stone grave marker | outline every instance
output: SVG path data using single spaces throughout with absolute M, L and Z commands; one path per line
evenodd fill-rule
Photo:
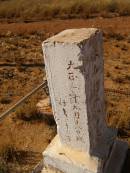
M 45 173 L 53 172 L 74 173 L 120 173 L 126 154 L 128 147 L 126 143 L 116 139 L 117 134 L 117 130 L 108 127 L 105 121 L 106 117 L 104 95 L 103 50 L 102 46 L 103 46 L 102 32 L 95 28 L 83 28 L 81 29 L 72 29 L 66 30 L 48 39 L 43 42 L 43 48 L 46 72 L 54 117 L 57 125 L 57 136 L 43 153 L 45 166 L 42 172 Z

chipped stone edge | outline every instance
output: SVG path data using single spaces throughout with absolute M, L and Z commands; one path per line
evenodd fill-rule
M 62 36 L 63 32 L 66 31 L 64 32 L 69 31 L 74 29 L 68 29 L 63 31 L 58 34 L 51 37 L 43 41 L 42 46 L 43 47 L 47 44 L 57 44 L 55 43 L 59 44 L 57 43 L 64 44 L 73 44 L 80 45 L 80 44 L 85 42 L 96 35 L 98 33 L 104 33 L 98 28 L 79 28 L 82 29 L 95 29 L 95 32 L 90 35 L 90 37 L 87 37 L 83 39 L 76 41 L 71 42 L 67 41 L 62 41 L 61 39 L 61 41 L 56 38 Z M 77 30 L 79 30 L 78 28 Z
M 87 173 L 85 172 L 94 173 L 98 173 L 103 163 L 103 161 L 97 157 L 91 156 L 87 153 L 82 151 L 78 151 L 71 148 L 69 148 L 65 145 L 61 144 L 58 134 L 56 137 L 55 137 L 47 148 L 43 153 L 44 160 L 44 164 L 45 168 L 43 173 L 48 173 L 47 171 L 49 171 L 48 169 L 54 170 L 54 172 L 55 173 L 55 168 L 61 172 L 56 172 L 57 173 L 63 172 L 68 173 L 77 173 L 82 172 Z M 54 166 L 54 169 L 53 168 Z M 46 172 L 45 171 L 46 170 Z
M 41 173 L 64 173 L 55 168 L 50 166 L 45 166 L 47 167 L 44 167 Z

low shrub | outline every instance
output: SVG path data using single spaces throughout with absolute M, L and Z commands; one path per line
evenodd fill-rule
M 42 118 L 42 117 L 41 113 L 38 112 L 36 106 L 36 102 L 32 100 L 32 101 L 27 102 L 19 108 L 18 109 L 16 112 L 16 117 L 19 119 L 26 121 L 41 120 Z
M 1 159 L 3 158 L 0 158 L 0 173 L 9 173 L 9 170 L 7 164 L 5 163 L 6 162 Z
M 16 148 L 13 147 L 13 145 L 7 145 L 4 147 L 3 148 L 1 151 L 0 155 L 2 159 L 3 159 L 5 163 L 10 162 L 15 162 L 17 159 L 17 155 Z
M 2 97 L 0 101 L 1 104 L 10 104 L 12 101 L 13 100 L 9 97 L 5 97 L 7 96 L 3 97 Z

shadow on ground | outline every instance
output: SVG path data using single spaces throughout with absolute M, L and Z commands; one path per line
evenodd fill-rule
M 130 148 L 127 153 L 127 155 L 123 168 L 122 173 L 130 173 Z

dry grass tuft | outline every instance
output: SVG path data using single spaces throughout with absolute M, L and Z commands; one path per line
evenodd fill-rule
M 17 161 L 18 155 L 16 151 L 16 147 L 15 149 L 14 146 L 10 144 L 11 145 L 5 145 L 1 151 L 0 155 L 2 159 L 3 159 L 5 163 L 9 162 L 13 162 Z
M 37 101 L 38 100 L 33 99 L 30 101 L 26 101 L 26 103 L 25 103 L 16 110 L 16 117 L 19 119 L 26 121 L 41 120 L 42 120 L 42 116 L 41 113 L 38 112 L 36 107 Z
M 6 163 L 0 158 L 0 173 L 9 173 L 9 170 Z

